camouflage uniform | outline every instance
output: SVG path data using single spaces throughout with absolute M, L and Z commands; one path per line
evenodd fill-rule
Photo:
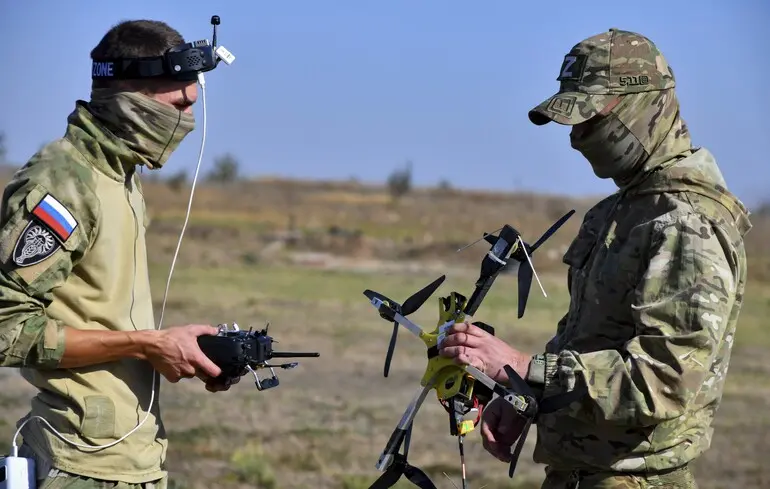
M 746 281 L 747 267 L 742 237 L 751 229 L 746 208 L 729 192 L 712 154 L 706 148 L 693 148 L 674 93 L 675 80 L 671 68 L 651 41 L 635 33 L 613 29 L 578 43 L 565 57 L 560 70 L 560 91 L 530 112 L 531 122 L 540 125 L 551 121 L 570 126 L 591 119 L 584 135 L 573 129 L 572 145 L 587 157 L 599 177 L 613 178 L 620 190 L 588 210 L 578 234 L 565 254 L 571 303 L 544 352 L 533 359 L 527 381 L 542 388 L 543 397 L 569 393 L 581 393 L 569 406 L 538 418 L 534 460 L 547 466 L 543 488 L 696 488 L 688 464 L 709 448 L 713 431 L 712 422 L 720 402 Z M 621 94 L 618 106 L 595 117 Z
M 85 446 L 105 446 L 129 432 L 147 415 L 154 371 L 149 362 L 127 359 L 80 368 L 58 369 L 64 350 L 64 326 L 79 329 L 130 332 L 155 328 L 145 246 L 146 211 L 137 166 L 159 167 L 194 125 L 192 116 L 136 93 L 123 93 L 95 90 L 90 103 L 79 101 L 68 119 L 65 136 L 43 147 L 14 177 L 3 192 L 0 231 L 0 366 L 20 368 L 22 376 L 40 391 L 32 400 L 29 416 L 41 416 L 66 439 Z M 38 419 L 30 419 L 21 430 L 24 442 L 19 453 L 37 460 L 39 484 L 44 488 L 65 487 L 119 487 L 164 487 L 166 472 L 164 468 L 167 442 L 157 402 L 160 381 L 155 382 L 155 403 L 143 425 L 121 442 L 104 449 L 79 448 L 61 440 Z

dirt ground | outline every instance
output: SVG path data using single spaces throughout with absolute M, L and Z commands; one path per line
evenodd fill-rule
M 301 360 L 297 369 L 277 372 L 282 383 L 275 389 L 259 392 L 248 376 L 226 393 L 209 394 L 195 379 L 174 384 L 163 382 L 161 403 L 170 440 L 169 464 L 175 487 L 347 488 L 364 489 L 380 475 L 373 466 L 416 388 L 425 365 L 423 344 L 402 328 L 389 377 L 383 378 L 382 369 L 391 327 L 378 316 L 361 292 L 370 287 L 399 299 L 436 278 L 435 271 L 377 274 L 370 271 L 339 271 L 302 267 L 256 265 L 237 269 L 180 268 L 174 276 L 166 314 L 166 325 L 203 321 L 215 324 L 235 321 L 242 327 L 260 327 L 270 320 L 270 331 L 282 349 L 320 351 L 321 357 Z M 770 366 L 764 360 L 770 338 L 762 326 L 770 307 L 770 289 L 756 287 L 747 302 L 734 353 L 723 404 L 716 421 L 713 448 L 694 466 L 702 489 L 768 487 L 770 476 L 764 456 L 770 448 Z M 515 320 L 515 282 L 511 276 L 500 277 L 476 318 L 496 326 L 498 335 L 525 350 L 535 350 L 547 340 L 567 300 L 560 276 L 542 277 L 548 298 L 535 288 L 523 320 Z M 426 470 L 439 487 L 452 488 L 447 475 L 459 485 L 459 463 L 456 440 L 448 434 L 446 411 L 430 396 L 416 419 L 410 454 L 411 463 Z M 532 431 L 513 482 L 507 478 L 507 467 L 483 451 L 477 432 L 466 437 L 466 462 L 471 486 L 535 488 L 542 479 L 542 468 L 531 463 L 531 452 L 536 436 Z M 6 415 L 0 423 L 0 435 L 9 441 L 13 422 L 22 415 L 32 391 L 11 371 L 5 371 L 0 378 L 0 402 Z M 412 317 L 425 328 L 435 326 L 437 297 L 453 290 L 470 293 L 476 270 L 454 270 L 437 294 Z M 163 291 L 165 269 L 153 275 L 156 291 Z

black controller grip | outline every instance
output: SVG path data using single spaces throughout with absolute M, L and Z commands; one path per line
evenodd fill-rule
M 205 355 L 223 371 L 217 379 L 222 379 L 239 377 L 245 373 L 250 357 L 251 349 L 248 344 L 243 338 L 222 336 L 204 335 L 197 338 L 198 344 Z

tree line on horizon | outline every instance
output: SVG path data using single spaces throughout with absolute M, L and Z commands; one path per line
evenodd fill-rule
M 240 181 L 243 177 L 238 160 L 230 152 L 215 157 L 212 168 L 205 174 L 204 179 L 206 183 L 218 185 L 226 185 Z M 403 166 L 395 168 L 388 176 L 385 183 L 391 196 L 395 200 L 409 193 L 413 188 L 413 164 L 412 160 L 407 160 Z M 159 173 L 151 172 L 147 180 L 158 182 L 164 181 L 168 187 L 178 192 L 189 184 L 190 178 L 187 170 L 181 169 L 163 178 Z M 14 171 L 17 166 L 6 160 L 7 152 L 7 138 L 4 131 L 0 131 L 0 166 L 6 172 Z M 759 215 L 770 216 L 770 195 L 759 200 L 759 204 L 751 211 Z M 452 184 L 445 178 L 440 180 L 437 186 L 439 190 L 452 190 Z

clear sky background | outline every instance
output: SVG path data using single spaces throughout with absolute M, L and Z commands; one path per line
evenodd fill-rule
M 676 72 L 683 117 L 691 129 L 695 144 L 707 147 L 716 155 L 729 185 L 749 206 L 770 195 L 770 160 L 768 156 L 770 101 L 765 88 L 770 80 L 770 3 L 766 0 L 648 0 L 636 2 L 388 0 L 178 1 L 36 1 L 0 0 L 0 32 L 6 44 L 0 74 L 0 130 L 6 133 L 9 160 L 22 164 L 43 143 L 60 136 L 76 99 L 88 99 L 90 82 L 89 53 L 110 26 L 124 19 L 149 18 L 167 21 L 189 40 L 211 38 L 210 15 L 221 16 L 218 38 L 237 58 L 207 75 L 208 132 L 202 170 L 207 172 L 216 156 L 231 152 L 247 174 L 381 182 L 408 159 L 413 161 L 414 183 L 430 186 L 445 178 L 457 187 L 521 190 L 578 195 L 612 193 L 614 184 L 596 178 L 581 155 L 569 147 L 568 128 L 551 124 L 540 128 L 529 123 L 526 112 L 558 89 L 556 78 L 563 55 L 579 40 L 614 26 L 643 33 L 658 45 Z M 168 175 L 180 168 L 194 170 L 202 132 L 192 133 L 161 171 Z M 200 124 L 203 109 L 199 102 L 194 110 Z

